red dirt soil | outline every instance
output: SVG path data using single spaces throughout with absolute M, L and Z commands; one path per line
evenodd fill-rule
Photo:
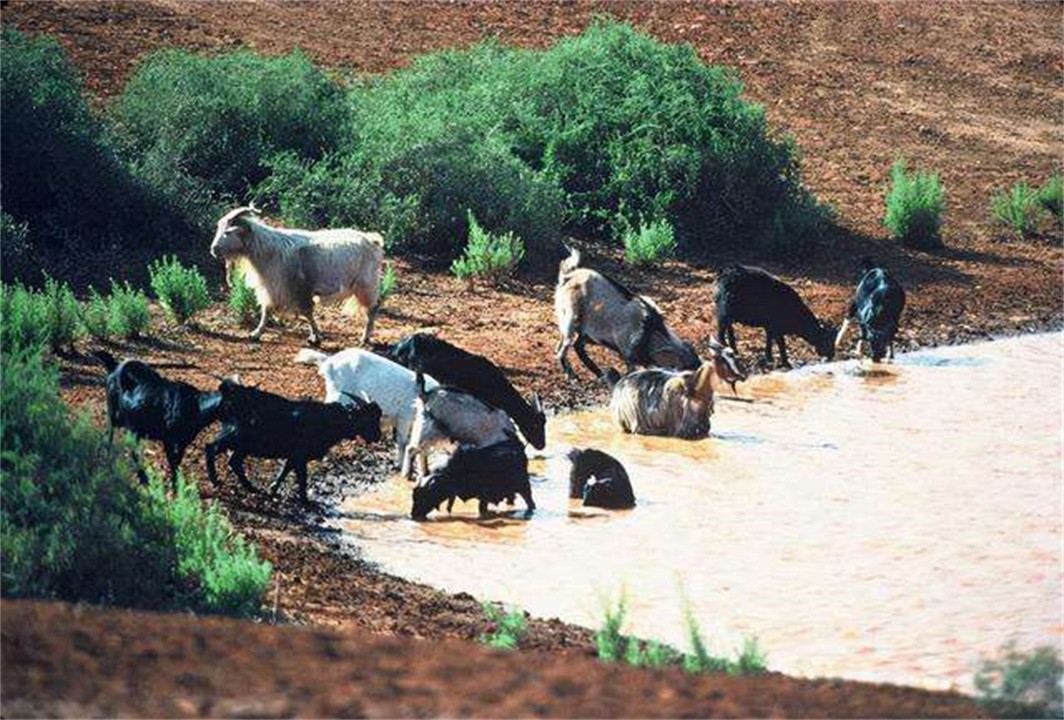
M 852 286 L 854 258 L 869 252 L 895 271 L 910 292 L 899 350 L 1061 326 L 1062 229 L 1052 226 L 1026 242 L 1008 238 L 988 220 L 988 194 L 1022 178 L 1038 184 L 1060 165 L 1064 59 L 1059 40 L 1061 5 L 1049 3 L 964 4 L 882 3 L 789 4 L 667 3 L 274 3 L 55 3 L 14 1 L 3 7 L 3 25 L 59 36 L 93 92 L 104 98 L 118 92 L 139 57 L 162 46 L 216 52 L 245 47 L 275 55 L 301 46 L 318 63 L 355 72 L 379 72 L 403 65 L 417 54 L 497 36 L 501 42 L 536 48 L 580 31 L 597 12 L 627 19 L 664 41 L 693 43 L 704 61 L 739 66 L 750 98 L 764 104 L 773 126 L 793 134 L 803 153 L 804 178 L 815 194 L 837 208 L 842 229 L 818 255 L 783 262 L 731 252 L 693 263 L 672 260 L 649 272 L 627 269 L 616 250 L 588 244 L 588 262 L 658 300 L 672 326 L 701 347 L 713 331 L 712 284 L 718 271 L 733 261 L 755 261 L 792 282 L 818 315 L 839 322 Z M 230 482 L 217 489 L 201 484 L 276 567 L 267 599 L 282 621 L 333 626 L 311 630 L 6 601 L 3 605 L 3 714 L 88 715 L 616 715 L 969 716 L 978 710 L 954 696 L 857 683 L 797 681 L 776 675 L 747 681 L 605 667 L 593 662 L 590 632 L 555 621 L 535 621 L 522 648 L 554 653 L 490 654 L 468 642 L 488 629 L 478 602 L 388 576 L 343 553 L 318 523 L 336 500 L 390 473 L 390 449 L 345 445 L 310 470 L 315 509 L 242 493 Z M 386 304 L 374 338 L 377 350 L 418 328 L 433 327 L 452 342 L 493 358 L 523 392 L 538 391 L 551 409 L 604 401 L 600 385 L 565 382 L 553 357 L 552 272 L 540 268 L 500 289 L 466 287 L 448 275 L 396 260 L 399 290 Z M 218 304 L 187 330 L 169 328 L 156 307 L 153 337 L 111 350 L 163 365 L 166 373 L 205 388 L 225 373 L 289 396 L 321 396 L 321 383 L 313 369 L 289 364 L 307 332 L 295 319 L 271 328 L 261 343 L 249 343 Z M 890 244 L 880 224 L 888 166 L 897 152 L 941 174 L 949 197 L 944 251 L 931 255 Z M 85 354 L 87 342 L 62 360 L 64 396 L 102 419 L 102 371 Z M 72 264 L 59 278 L 102 285 L 101 268 L 143 284 L 143 264 L 115 254 Z M 327 352 L 357 344 L 359 324 L 326 307 L 321 318 Z M 739 328 L 742 353 L 753 362 L 764 336 Z M 184 464 L 202 479 L 202 437 Z M 792 361 L 811 361 L 810 349 L 792 340 Z M 251 478 L 262 482 L 267 465 L 251 463 Z M 448 641 L 440 645 L 368 633 Z M 207 264 L 207 237 L 194 260 Z M 481 673 L 455 672 L 488 660 Z
M 357 632 L 272 627 L 223 619 L 150 614 L 50 603 L 7 601 L 2 618 L 2 658 L 5 670 L 4 716 L 34 716 L 291 717 L 741 717 L 745 716 L 860 717 L 941 717 L 978 716 L 979 708 L 960 695 L 828 680 L 797 680 L 775 675 L 753 678 L 687 675 L 680 670 L 646 671 L 577 657 L 496 651 L 450 640 L 436 643 Z

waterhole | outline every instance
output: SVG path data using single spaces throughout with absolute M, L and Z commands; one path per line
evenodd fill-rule
M 561 415 L 549 421 L 547 457 L 531 459 L 537 510 L 529 521 L 520 511 L 480 520 L 474 500 L 431 515 L 428 523 L 410 521 L 410 485 L 397 477 L 346 503 L 334 521 L 372 562 L 393 573 L 447 590 L 522 606 L 533 614 L 595 627 L 601 622 L 603 603 L 625 592 L 630 610 L 625 631 L 687 648 L 683 617 L 689 607 L 715 654 L 728 655 L 747 637 L 756 636 L 771 669 L 794 675 L 840 677 L 970 691 L 974 665 L 1012 640 L 1021 648 L 1060 643 L 1064 627 L 1062 416 L 1064 335 L 1055 333 L 914 353 L 877 368 L 850 361 L 759 377 L 739 386 L 740 400 L 718 399 L 710 439 L 691 441 L 623 435 L 603 408 Z M 633 482 L 638 504 L 632 511 L 594 511 L 567 499 L 567 447 L 598 447 L 623 461 Z

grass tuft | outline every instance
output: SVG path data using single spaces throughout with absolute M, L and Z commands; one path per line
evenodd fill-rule
M 527 633 L 527 621 L 523 612 L 517 608 L 506 609 L 489 602 L 483 602 L 482 608 L 487 618 L 493 627 L 488 633 L 480 637 L 480 642 L 490 647 L 511 650 L 517 649 L 523 636 Z
M 209 306 L 210 302 L 206 281 L 197 269 L 193 267 L 186 268 L 173 256 L 166 256 L 149 264 L 150 281 L 153 291 L 170 318 L 178 324 L 185 324 L 197 313 Z

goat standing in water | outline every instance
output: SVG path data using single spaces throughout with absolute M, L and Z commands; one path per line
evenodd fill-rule
M 360 343 L 368 344 L 379 303 L 379 282 L 383 257 L 383 239 L 379 234 L 351 229 L 310 230 L 274 228 L 257 219 L 258 211 L 252 206 L 233 209 L 220 219 L 210 250 L 212 256 L 226 261 L 227 283 L 231 281 L 232 265 L 238 262 L 243 265 L 245 280 L 255 291 L 261 310 L 260 321 L 250 336 L 257 339 L 262 335 L 270 310 L 296 311 L 308 320 L 311 330 L 308 341 L 315 346 L 320 340 L 321 334 L 313 316 L 315 298 L 342 300 L 354 297 L 365 311 L 367 317 Z
M 710 429 L 710 416 L 713 411 L 714 378 L 734 384 L 746 377 L 730 348 L 711 343 L 710 352 L 712 358 L 693 371 L 674 371 L 656 368 L 639 371 L 617 379 L 614 372 L 606 378 L 614 388 L 610 406 L 615 421 L 625 432 L 648 435 L 658 435 L 690 439 L 707 437 Z
M 839 347 L 852 321 L 857 321 L 861 334 L 857 348 L 858 356 L 862 355 L 865 341 L 869 342 L 873 362 L 880 362 L 885 355 L 892 360 L 894 356 L 893 343 L 906 299 L 905 291 L 897 280 L 884 268 L 876 266 L 871 258 L 864 257 L 860 266 L 860 279 L 835 343 Z

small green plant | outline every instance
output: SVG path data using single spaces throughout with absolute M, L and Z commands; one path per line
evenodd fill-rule
M 0 297 L 0 345 L 4 353 L 11 353 L 23 349 L 42 348 L 47 342 L 46 307 L 37 294 L 26 288 L 20 282 L 12 285 L 4 285 Z
M 238 267 L 234 267 L 230 279 L 230 287 L 228 305 L 236 320 L 244 327 L 251 327 L 258 321 L 260 309 L 255 292 L 247 283 L 244 272 Z
M 111 293 L 108 299 L 109 319 L 109 328 L 111 333 L 126 339 L 137 337 L 145 334 L 149 328 L 151 323 L 148 298 L 141 290 L 133 288 L 128 282 L 119 284 L 111 280 Z
M 83 327 L 80 318 L 80 307 L 70 287 L 65 283 L 61 283 L 50 277 L 46 277 L 44 289 L 39 295 L 44 305 L 45 334 L 52 350 L 57 352 L 72 348 L 74 341 L 83 334 Z
M 995 714 L 1004 717 L 1029 717 L 1060 718 L 1064 712 L 1064 695 L 1062 689 L 1063 664 L 1058 650 L 1049 646 L 1039 647 L 1029 652 L 1020 652 L 1010 642 L 997 659 L 981 661 L 973 681 L 980 694 L 980 702 Z
M 605 603 L 603 609 L 604 615 L 602 624 L 594 636 L 598 658 L 608 662 L 615 662 L 625 658 L 627 641 L 621 632 L 627 613 L 627 598 L 626 593 L 622 591 L 615 605 L 609 602 Z
M 665 218 L 649 224 L 641 224 L 637 230 L 627 226 L 622 235 L 625 251 L 625 259 L 628 264 L 635 266 L 644 266 L 660 261 L 672 255 L 676 247 L 675 233 L 671 224 Z
M 179 324 L 185 324 L 198 312 L 206 308 L 210 302 L 206 281 L 195 267 L 186 268 L 173 256 L 165 256 L 149 264 L 151 287 L 165 310 L 172 320 Z
M 491 631 L 480 638 L 481 642 L 493 648 L 512 650 L 518 647 L 522 638 L 527 631 L 527 621 L 522 611 L 517 608 L 506 609 L 489 602 L 483 602 L 482 608 L 488 620 L 492 623 L 493 627 Z
M 1037 202 L 1047 211 L 1060 220 L 1064 209 L 1064 180 L 1060 173 L 1054 173 L 1047 181 L 1036 193 Z
M 393 294 L 397 287 L 397 280 L 393 264 L 387 264 L 381 276 L 379 286 L 378 303 L 382 304 Z
M 998 221 L 1012 228 L 1021 238 L 1030 235 L 1037 227 L 1041 209 L 1038 200 L 1037 192 L 1025 182 L 1021 181 L 1012 186 L 1011 191 L 998 193 L 991 197 L 991 208 L 993 217 Z
M 452 272 L 458 277 L 471 282 L 475 277 L 494 284 L 513 274 L 525 255 L 524 245 L 521 239 L 510 232 L 503 235 L 495 235 L 487 232 L 482 229 L 471 212 L 468 213 L 469 231 L 468 243 L 462 256 L 454 261 L 451 266 Z
M 891 169 L 891 185 L 886 197 L 886 211 L 884 222 L 892 237 L 906 245 L 922 249 L 934 249 L 942 246 L 940 231 L 943 214 L 945 210 L 945 193 L 937 174 L 920 172 L 911 175 L 907 173 L 904 157 L 897 157 Z
M 685 612 L 685 622 L 691 647 L 691 653 L 685 655 L 683 661 L 684 669 L 692 673 L 711 672 L 723 672 L 729 670 L 729 665 L 726 660 L 711 655 L 702 636 L 699 624 L 689 608 Z
M 765 653 L 760 647 L 756 637 L 746 637 L 743 642 L 743 646 L 730 670 L 733 674 L 746 675 L 761 674 L 767 672 L 767 658 Z
M 107 339 L 111 335 L 110 324 L 110 308 L 107 300 L 90 286 L 88 298 L 81 306 L 81 320 L 85 329 L 91 337 L 101 340 Z

